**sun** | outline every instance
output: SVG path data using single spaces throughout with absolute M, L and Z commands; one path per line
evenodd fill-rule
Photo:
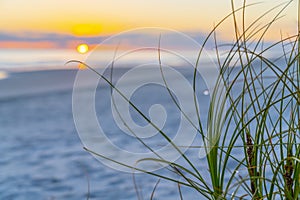
M 84 54 L 88 52 L 89 48 L 87 44 L 81 44 L 77 46 L 77 51 L 82 54 Z

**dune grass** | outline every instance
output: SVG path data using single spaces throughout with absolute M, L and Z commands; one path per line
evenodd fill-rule
M 178 146 L 172 143 L 172 139 L 148 119 L 130 100 L 123 96 L 125 100 L 173 146 L 174 150 L 181 153 L 185 164 L 168 161 L 157 155 L 157 158 L 146 158 L 138 162 L 150 161 L 168 164 L 170 171 L 182 178 L 179 180 L 171 176 L 154 172 L 150 172 L 134 166 L 129 166 L 106 157 L 104 158 L 125 166 L 178 184 L 179 193 L 182 200 L 181 187 L 189 187 L 198 192 L 200 196 L 210 199 L 294 199 L 300 199 L 300 127 L 299 123 L 300 117 L 300 55 L 300 39 L 299 34 L 282 39 L 272 44 L 264 44 L 266 34 L 274 23 L 281 18 L 285 10 L 293 2 L 291 1 L 279 5 L 266 11 L 249 24 L 245 22 L 247 8 L 251 6 L 260 6 L 255 4 L 246 5 L 246 0 L 241 8 L 235 8 L 234 0 L 231 0 L 232 12 L 218 23 L 208 35 L 199 51 L 198 60 L 200 60 L 204 49 L 208 41 L 212 39 L 215 43 L 215 52 L 220 73 L 215 87 L 211 97 L 210 106 L 206 126 L 198 115 L 198 125 L 194 125 L 204 142 L 204 146 L 191 148 L 204 148 L 206 152 L 205 160 L 210 180 L 205 179 L 203 172 L 197 168 L 197 163 L 192 162 L 187 155 L 183 154 Z M 217 38 L 217 31 L 224 21 L 229 19 L 233 20 L 235 43 L 227 44 L 219 44 Z M 114 90 L 122 95 L 120 91 L 112 84 L 112 80 L 106 78 L 91 67 L 85 65 L 99 75 Z M 196 81 L 198 62 L 196 62 L 193 85 L 194 91 L 198 90 Z M 277 57 L 267 56 L 268 52 L 272 52 L 280 47 L 281 52 Z M 277 10 L 268 23 L 264 24 L 260 21 L 265 17 L 273 14 Z M 173 96 L 172 98 L 178 109 L 184 116 L 184 112 Z M 158 47 L 158 59 L 161 66 L 160 46 Z M 155 191 L 159 185 L 159 180 L 154 188 L 151 198 L 153 198 Z M 298 32 L 300 29 L 300 16 L 298 12 Z M 86 150 L 98 156 L 103 156 L 86 148 Z M 236 157 L 237 150 L 244 156 Z M 154 152 L 147 144 L 143 143 L 148 149 Z M 197 103 L 195 102 L 195 108 L 199 114 Z M 168 84 L 165 80 L 166 87 L 172 96 L 168 88 Z

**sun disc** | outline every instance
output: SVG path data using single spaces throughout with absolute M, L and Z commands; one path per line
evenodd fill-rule
M 81 44 L 77 46 L 77 51 L 82 54 L 87 53 L 89 49 L 87 44 Z

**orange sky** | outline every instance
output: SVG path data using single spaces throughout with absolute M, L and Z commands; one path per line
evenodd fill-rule
M 185 1 L 181 0 L 153 0 L 149 1 L 133 0 L 113 0 L 109 1 L 105 0 L 39 0 L 0 0 L 0 31 L 11 34 L 34 33 L 46 33 L 67 34 L 77 36 L 86 36 L 109 35 L 133 28 L 151 26 L 175 29 L 181 31 L 197 31 L 206 32 L 212 29 L 213 25 L 231 11 L 230 0 L 189 0 Z M 289 8 L 285 13 L 285 18 L 280 20 L 271 33 L 269 37 L 271 38 L 280 36 L 280 29 L 285 34 L 295 34 L 295 29 L 297 22 L 297 1 L 291 3 Z M 246 13 L 249 22 L 260 14 L 274 6 L 287 1 L 271 0 L 267 0 L 263 3 L 249 8 Z M 230 35 L 233 28 L 232 23 L 225 23 L 221 32 L 223 36 Z M 42 47 L 51 46 L 51 44 L 45 42 L 40 44 Z M 10 46 L 9 44 L 1 43 L 0 47 Z M 247 3 L 253 3 L 259 1 L 248 0 Z M 12 46 L 19 46 L 15 43 L 11 43 Z M 234 1 L 238 3 L 243 1 Z
M 47 41 L 34 42 L 18 41 L 2 41 L 0 44 L 0 48 L 11 48 L 16 49 L 23 48 L 27 48 L 27 47 L 39 49 L 42 48 L 57 48 L 55 44 L 53 42 Z
M 109 34 L 128 29 L 143 26 L 161 26 L 167 28 L 171 28 L 183 30 L 192 30 L 207 29 L 213 25 L 213 21 L 226 14 L 230 10 L 229 3 L 225 1 L 220 1 L 213 0 L 210 4 L 205 1 L 201 1 L 195 0 L 191 1 L 167 0 L 162 1 L 154 0 L 150 1 L 130 0 L 129 1 L 121 0 L 104 1 L 100 0 L 66 0 L 62 1 L 54 0 L 0 0 L 0 26 L 4 30 L 11 31 L 30 30 L 49 32 L 59 32 L 77 35 L 86 35 Z M 217 8 L 214 4 L 218 4 Z

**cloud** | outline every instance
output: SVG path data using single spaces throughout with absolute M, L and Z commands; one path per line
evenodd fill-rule
M 99 44 L 110 36 L 85 37 L 81 37 L 70 35 L 54 33 L 42 33 L 24 32 L 14 33 L 4 32 L 0 32 L 0 48 L 51 48 L 70 49 L 74 49 L 78 44 L 85 43 L 91 46 L 95 46 Z M 157 31 L 153 31 L 148 33 L 144 31 L 139 32 L 137 31 L 132 33 L 128 33 L 124 32 L 124 36 L 118 36 L 119 40 L 121 37 L 121 45 L 125 47 L 126 46 L 138 46 L 152 44 L 158 44 L 159 40 L 159 34 L 163 39 L 164 43 L 162 45 L 172 46 L 174 48 L 189 48 L 184 41 L 185 40 L 179 41 L 177 40 L 178 36 L 177 33 L 161 33 Z M 184 34 L 194 39 L 198 45 L 202 44 L 205 34 L 196 32 L 190 32 Z M 112 48 L 116 48 L 116 45 L 112 44 Z M 115 44 L 116 44 L 120 41 L 116 41 Z
M 104 37 L 78 37 L 69 35 L 52 33 L 33 33 L 29 32 L 11 33 L 6 33 L 2 32 L 1 34 L 0 32 L 0 48 L 72 48 L 80 43 L 85 43 L 93 45 L 103 41 Z

